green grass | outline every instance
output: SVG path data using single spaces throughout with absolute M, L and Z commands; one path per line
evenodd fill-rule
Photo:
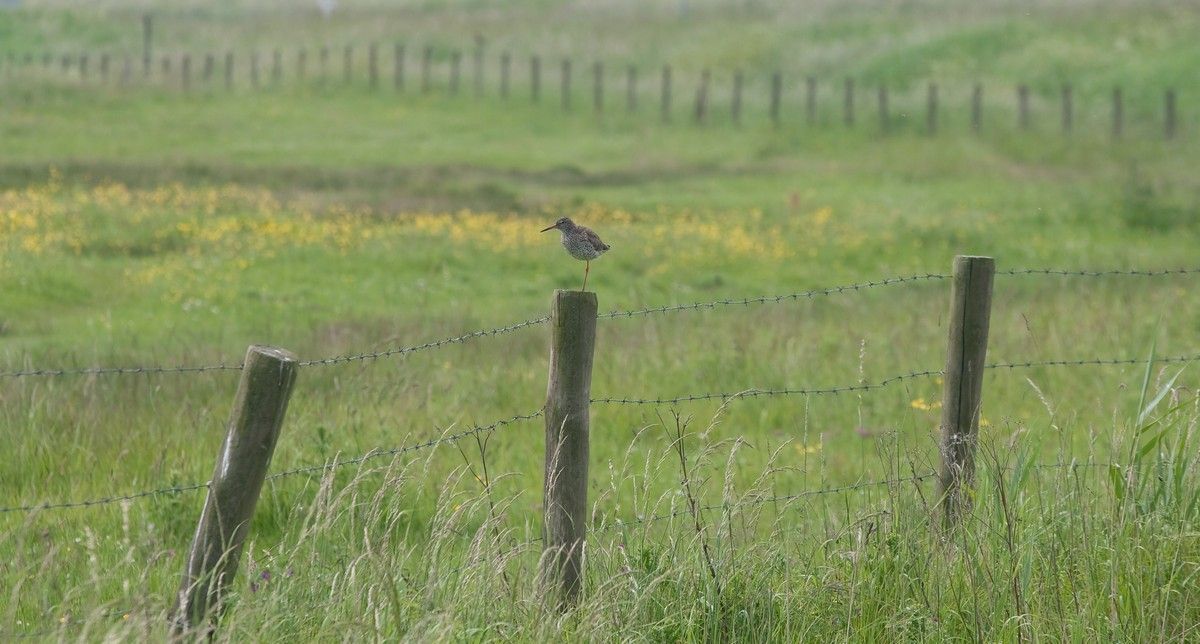
M 1179 141 L 1161 141 L 1156 95 L 1189 60 L 1188 14 L 1167 5 L 1068 6 L 1027 18 L 996 2 L 964 14 L 939 5 L 821 7 L 803 20 L 770 3 L 735 9 L 700 3 L 681 21 L 675 4 L 588 10 L 528 2 L 504 13 L 456 4 L 421 4 L 403 29 L 448 44 L 484 25 L 503 26 L 517 44 L 554 30 L 544 52 L 722 69 L 788 67 L 893 83 L 897 128 L 883 136 L 865 96 L 855 128 L 841 127 L 838 96 L 822 93 L 818 125 L 803 124 L 801 94 L 789 93 L 781 128 L 765 122 L 762 77 L 740 128 L 720 103 L 706 126 L 691 123 L 683 85 L 670 124 L 659 123 L 648 76 L 639 113 L 624 114 L 614 86 L 604 115 L 591 113 L 586 76 L 576 83 L 576 110 L 563 114 L 550 80 L 540 105 L 515 97 L 405 93 L 293 83 L 262 92 L 99 87 L 27 75 L 6 81 L 0 134 L 0 371 L 61 367 L 238 363 L 249 343 L 278 344 L 307 359 L 404 347 L 544 315 L 554 288 L 578 288 L 581 269 L 542 228 L 564 213 L 595 228 L 613 247 L 589 277 L 603 311 L 784 293 L 914 273 L 948 273 L 955 253 L 994 255 L 999 268 L 1158 268 L 1196 265 L 1199 236 L 1197 158 L 1187 107 Z M 313 639 L 910 640 L 1190 640 L 1199 621 L 1195 428 L 1200 417 L 1193 366 L 1155 363 L 988 371 L 975 509 L 962 530 L 940 536 L 932 480 L 906 481 L 937 467 L 938 379 L 910 378 L 877 390 L 641 406 L 593 405 L 590 499 L 594 507 L 583 604 L 563 617 L 544 611 L 536 587 L 542 475 L 542 420 L 521 421 L 486 433 L 486 448 L 468 440 L 267 484 L 220 637 L 231 641 Z M 592 396 L 653 398 L 753 388 L 825 388 L 943 367 L 949 282 L 930 280 L 810 298 L 600 321 Z M 206 481 L 223 436 L 237 373 L 0 378 L 1 507 L 85 499 Z M 0 514 L 0 635 L 35 632 L 43 639 L 159 639 L 204 495 L 190 491 L 100 507 Z M 545 394 L 547 328 L 537 325 L 422 352 L 302 370 L 272 466 L 275 472 L 415 443 L 538 409 Z M 1195 275 L 1077 277 L 997 276 L 989 362 L 1192 355 L 1200 351 Z M 306 16 L 270 21 L 264 5 L 163 10 L 159 35 L 196 51 L 227 44 L 384 38 L 377 7 L 359 5 L 327 24 Z M 50 4 L 0 15 L 15 47 L 121 45 L 132 9 L 118 2 L 85 12 Z M 1063 77 L 1083 88 L 1073 135 L 1060 135 L 1053 106 L 1039 103 L 1035 131 L 1016 131 L 1010 105 L 989 97 L 984 133 L 968 135 L 965 94 L 976 77 L 996 89 L 1027 79 L 1048 97 Z M 1106 87 L 1141 74 L 1147 89 L 1122 142 L 1108 137 Z M 672 446 L 672 409 L 685 416 L 690 483 L 705 510 L 696 529 Z M 936 138 L 922 133 L 923 80 L 943 78 L 944 120 Z M 1111 38 L 1129 40 L 1129 55 L 1105 62 Z M 667 513 L 669 520 L 617 525 Z

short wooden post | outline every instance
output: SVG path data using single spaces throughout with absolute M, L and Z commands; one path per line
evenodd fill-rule
M 700 83 L 697 90 L 694 113 L 694 118 L 697 124 L 702 124 L 705 120 L 707 115 L 708 93 L 710 78 L 710 71 L 706 69 L 702 71 Z
M 421 92 L 428 93 L 431 89 L 431 70 L 433 50 L 431 46 L 426 46 L 423 50 L 421 64 Z
M 973 132 L 977 134 L 981 132 L 982 128 L 982 107 L 983 89 L 981 84 L 976 83 L 973 88 L 972 94 L 971 111 L 971 127 Z
M 586 538 L 589 443 L 589 402 L 598 306 L 595 292 L 555 290 L 551 311 L 551 351 L 545 415 L 545 449 L 543 551 L 540 564 L 540 582 L 546 601 L 563 610 L 577 602 L 582 587 L 583 567 L 582 557 Z
M 371 90 L 377 89 L 379 80 L 378 51 L 378 44 L 374 42 L 370 42 L 368 48 L 368 85 Z
M 343 52 L 343 83 L 348 84 L 352 83 L 353 63 L 353 45 L 345 45 Z
M 945 526 L 949 528 L 958 524 L 969 509 L 970 497 L 968 490 L 973 480 L 974 464 L 990 316 L 994 270 L 994 261 L 991 257 L 955 256 L 951 308 L 950 309 L 947 359 L 943 383 L 940 456 L 939 496 Z
M 1062 120 L 1062 129 L 1064 134 L 1069 134 L 1073 128 L 1073 98 L 1072 87 L 1068 84 L 1064 84 L 1061 90 L 1062 112 L 1061 118 Z
M 395 43 L 393 50 L 393 82 L 395 90 L 400 91 L 404 90 L 405 80 L 405 48 L 403 44 Z
M 251 87 L 254 89 L 258 89 L 259 85 L 259 58 L 257 52 L 252 52 L 250 59 L 250 75 Z
M 936 83 L 929 83 L 927 91 L 927 110 L 926 129 L 929 136 L 936 136 L 938 125 L 938 87 Z
M 637 68 L 633 65 L 628 65 L 626 72 L 626 104 L 627 112 L 632 113 L 637 110 Z
M 233 85 L 234 61 L 234 55 L 232 51 L 227 51 L 224 60 L 224 83 L 226 90 L 231 90 Z
M 1164 135 L 1167 140 L 1174 139 L 1176 134 L 1176 94 L 1174 89 L 1166 89 L 1164 100 Z
M 743 77 L 743 72 L 739 69 L 734 72 L 733 81 L 731 107 L 731 120 L 734 125 L 740 125 L 741 119 L 741 112 Z
M 889 132 L 890 123 L 889 114 L 888 90 L 885 85 L 881 85 L 878 89 L 878 106 L 881 132 L 885 134 Z
M 1029 99 L 1029 89 L 1027 85 L 1023 84 L 1018 86 L 1018 125 L 1021 130 L 1028 130 L 1030 126 Z
M 780 123 L 780 109 L 782 89 L 782 77 L 781 72 L 777 71 L 772 74 L 771 82 L 769 108 L 769 115 L 773 125 L 777 127 Z
M 184 93 L 190 92 L 191 78 L 191 58 L 189 54 L 183 54 L 181 61 L 181 87 Z
M 815 124 L 817 117 L 817 79 L 811 75 L 806 78 L 806 94 L 805 101 L 806 123 L 810 125 Z
M 851 78 L 846 78 L 844 84 L 844 95 L 843 110 L 844 124 L 848 127 L 854 126 L 854 80 Z
M 278 49 L 274 49 L 272 56 L 272 61 L 271 80 L 273 85 L 279 85 L 282 80 L 283 71 L 282 52 Z
M 661 120 L 664 124 L 670 121 L 672 90 L 672 70 L 670 65 L 664 65 L 662 72 L 661 83 L 660 114 Z
M 540 102 L 541 72 L 541 60 L 539 56 L 535 55 L 530 58 L 531 99 L 531 102 L 536 103 Z
M 450 95 L 457 95 L 459 90 L 461 73 L 461 60 L 462 56 L 460 51 L 454 50 L 451 54 L 450 64 L 449 89 Z
M 236 574 L 242 549 L 271 458 L 278 438 L 298 368 L 297 358 L 286 350 L 252 345 L 247 353 L 225 440 L 218 456 L 205 503 L 188 558 L 172 616 L 172 628 L 176 634 L 207 630 L 209 622 L 220 614 L 224 597 Z
M 500 76 L 499 93 L 501 98 L 508 99 L 510 92 L 511 64 L 512 60 L 510 53 L 506 51 L 501 54 L 500 63 Z
M 598 61 L 593 64 L 593 107 L 596 114 L 602 113 L 604 101 L 603 92 L 603 84 L 604 78 L 603 63 Z
M 570 110 L 571 104 L 571 63 L 570 59 L 563 59 L 561 63 L 560 83 L 561 99 L 561 106 L 564 111 Z
M 143 67 L 143 77 L 149 79 L 151 72 L 152 51 L 151 53 L 152 33 L 153 29 L 152 18 L 150 14 L 144 14 L 142 17 L 142 33 L 143 37 L 142 41 L 143 49 L 142 53 Z
M 1124 119 L 1123 108 L 1123 97 L 1121 87 L 1114 87 L 1112 94 L 1112 134 L 1114 138 L 1120 138 L 1123 133 L 1123 123 Z
M 307 50 L 304 48 L 300 48 L 297 53 L 296 77 L 298 81 L 303 82 L 306 78 L 307 56 Z

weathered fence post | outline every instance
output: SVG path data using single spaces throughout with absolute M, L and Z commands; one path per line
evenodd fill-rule
M 1114 87 L 1112 94 L 1112 134 L 1114 138 L 1120 138 L 1123 133 L 1123 99 L 1121 87 Z
M 936 135 L 938 124 L 938 87 L 936 83 L 929 83 L 927 93 L 927 122 L 926 124 L 927 134 L 931 136 Z
M 143 77 L 149 79 L 151 72 L 151 68 L 152 54 L 151 50 L 152 36 L 152 18 L 150 14 L 145 14 L 142 16 L 143 48 L 142 56 L 143 66 Z
M 844 124 L 848 127 L 854 126 L 854 80 L 851 78 L 846 78 L 844 84 L 844 97 L 843 110 Z
M 449 93 L 452 95 L 457 95 L 459 90 L 461 71 L 461 61 L 462 55 L 460 51 L 454 50 L 451 54 L 451 64 L 449 82 Z
M 535 55 L 530 58 L 531 97 L 531 102 L 536 103 L 540 101 L 541 73 L 541 60 L 539 56 Z
M 660 113 L 662 122 L 666 123 L 670 121 L 671 103 L 672 70 L 670 65 L 664 65 L 662 72 L 661 87 Z
M 431 46 L 426 46 L 423 50 L 422 54 L 421 69 L 421 92 L 428 93 L 431 89 L 431 69 L 433 50 Z
M 1064 134 L 1068 134 L 1072 131 L 1073 123 L 1073 98 L 1072 87 L 1068 84 L 1064 84 L 1061 90 L 1062 104 L 1062 129 Z
M 218 456 L 205 503 L 186 564 L 172 617 L 172 629 L 177 634 L 207 630 L 207 622 L 220 615 L 224 596 L 236 574 L 243 545 L 279 434 L 299 365 L 294 355 L 282 349 L 252 345 L 247 353 L 224 443 Z
M 741 69 L 734 71 L 733 81 L 731 107 L 731 120 L 734 125 L 740 125 L 741 118 L 741 99 L 743 80 L 743 75 Z
M 1029 101 L 1029 89 L 1027 85 L 1023 84 L 1018 86 L 1018 125 L 1021 130 L 1028 130 L 1030 126 Z
M 939 497 L 943 512 L 944 525 L 948 528 L 957 525 L 969 507 L 969 494 L 966 488 L 972 484 L 988 335 L 994 271 L 994 261 L 991 257 L 956 256 L 954 262 L 952 301 L 950 309 L 947 358 L 944 376 L 940 455 Z
M 1164 135 L 1167 140 L 1174 139 L 1176 132 L 1176 94 L 1174 89 L 1166 89 L 1164 100 Z
M 694 112 L 694 116 L 696 123 L 701 124 L 704 122 L 707 114 L 708 92 L 708 88 L 710 80 L 710 71 L 707 69 L 703 69 L 700 82 L 696 95 L 696 99 Z
M 878 106 L 881 132 L 885 134 L 889 133 L 889 116 L 888 91 L 886 85 L 881 85 L 878 89 Z
M 633 65 L 628 65 L 626 72 L 626 104 L 627 112 L 632 113 L 637 110 L 637 68 Z
M 971 123 L 972 131 L 977 134 L 981 132 L 982 126 L 982 105 L 983 89 L 981 84 L 976 83 L 973 88 L 972 94 L 971 111 Z
M 770 94 L 770 105 L 769 107 L 770 119 L 775 127 L 780 124 L 780 108 L 782 89 L 782 77 L 781 72 L 777 71 L 772 74 Z
M 368 83 L 371 90 L 377 90 L 379 78 L 378 55 L 378 44 L 375 42 L 370 42 L 368 48 Z
M 405 78 L 405 48 L 403 44 L 395 43 L 393 51 L 393 82 L 395 90 L 400 91 L 404 90 Z
M 510 53 L 506 51 L 501 54 L 500 63 L 500 78 L 499 93 L 501 98 L 506 99 L 509 97 L 510 89 L 511 65 L 512 58 Z
M 551 351 L 545 415 L 545 449 L 543 551 L 540 563 L 540 584 L 546 600 L 561 610 L 573 605 L 579 597 L 583 579 L 583 553 L 586 536 L 589 445 L 589 402 L 598 306 L 595 292 L 555 290 L 551 311 Z
M 571 63 L 570 59 L 563 59 L 561 66 L 560 80 L 561 84 L 561 106 L 564 111 L 570 110 L 571 104 Z
M 603 67 L 603 63 L 596 61 L 593 66 L 593 105 L 595 113 L 599 114 L 603 112 L 603 84 L 604 78 Z
M 811 75 L 806 78 L 806 123 L 810 125 L 815 124 L 817 116 L 817 79 Z

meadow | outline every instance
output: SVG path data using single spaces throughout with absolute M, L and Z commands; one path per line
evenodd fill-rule
M 576 110 L 562 111 L 549 83 L 544 102 L 446 93 L 312 82 L 183 92 L 159 82 L 123 87 L 24 71 L 4 79 L 0 132 L 0 428 L 7 454 L 1 463 L 0 639 L 160 640 L 205 493 L 194 488 L 80 508 L 22 509 L 202 483 L 210 476 L 237 383 L 236 369 L 178 373 L 15 375 L 45 369 L 153 365 L 237 365 L 252 342 L 286 347 L 304 358 L 390 354 L 302 368 L 270 471 L 349 462 L 270 480 L 263 493 L 219 640 L 485 640 L 1190 641 L 1200 620 L 1196 437 L 1200 311 L 1195 274 L 997 275 L 988 362 L 1121 360 L 1120 364 L 991 369 L 985 383 L 975 512 L 958 532 L 939 533 L 934 484 L 942 381 L 932 373 L 874 388 L 818 393 L 943 368 L 953 255 L 993 255 L 999 269 L 1155 270 L 1199 265 L 1200 185 L 1197 175 L 1194 13 L 1175 3 L 1061 3 L 1028 15 L 1001 1 L 958 12 L 939 2 L 815 4 L 809 14 L 771 3 L 514 4 L 509 12 L 466 3 L 423 3 L 398 14 L 381 5 L 349 3 L 332 18 L 289 14 L 264 0 L 221 7 L 104 2 L 86 11 L 52 2 L 0 13 L 0 33 L 13 50 L 137 52 L 141 11 L 156 10 L 158 38 L 181 52 L 418 37 L 445 50 L 486 32 L 489 48 L 589 58 L 678 68 L 681 79 L 705 67 L 819 74 L 826 88 L 848 75 L 897 87 L 897 128 L 881 133 L 866 102 L 854 128 L 840 125 L 837 95 L 823 93 L 818 124 L 803 123 L 793 90 L 778 128 L 763 116 L 761 83 L 740 127 L 717 105 L 705 125 L 690 122 L 684 85 L 670 123 L 656 117 L 649 75 L 644 110 L 591 112 L 586 75 L 579 78 Z M 543 228 L 563 214 L 596 229 L 614 250 L 593 264 L 589 282 L 603 312 L 791 294 L 900 276 L 936 276 L 901 284 L 600 319 L 592 393 L 596 399 L 664 399 L 759 388 L 800 393 L 652 404 L 592 404 L 592 509 L 584 601 L 565 615 L 546 609 L 536 588 L 544 438 L 541 418 L 492 423 L 536 412 L 543 404 L 549 339 L 542 323 L 413 352 L 398 349 L 544 317 L 553 289 L 578 289 L 583 270 Z M 1017 130 L 1011 104 L 994 98 L 980 135 L 966 127 L 966 95 L 975 80 L 992 89 L 1029 81 L 1041 102 L 1033 130 Z M 944 119 L 936 137 L 920 131 L 922 86 L 943 82 Z M 1179 89 L 1181 136 L 1166 142 L 1155 119 L 1163 87 Z M 1112 140 L 1105 97 L 1115 82 L 1128 88 L 1130 129 Z M 1068 79 L 1080 99 L 1074 132 L 1058 133 L 1052 97 Z M 389 452 L 476 427 L 488 430 L 421 450 Z

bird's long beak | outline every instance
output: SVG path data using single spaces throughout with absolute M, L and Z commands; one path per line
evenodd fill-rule
M 540 231 L 541 232 L 546 232 L 548 231 L 556 228 L 556 225 L 552 225 Z

